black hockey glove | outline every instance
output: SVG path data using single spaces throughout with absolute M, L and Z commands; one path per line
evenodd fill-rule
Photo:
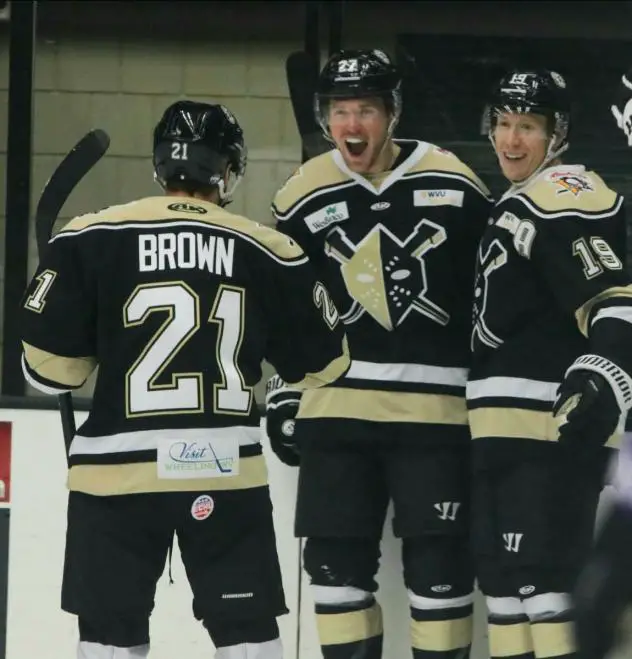
M 618 503 L 609 512 L 597 539 L 596 544 L 578 580 L 574 595 L 574 602 L 578 651 L 577 655 L 578 659 L 603 659 L 619 643 L 619 633 L 625 610 L 632 604 L 632 509 Z
M 583 355 L 575 361 L 567 371 L 564 379 L 557 391 L 557 398 L 553 407 L 553 414 L 559 421 L 559 442 L 565 444 L 573 444 L 578 450 L 602 447 L 617 430 L 629 405 L 629 397 L 632 397 L 632 390 L 627 390 L 630 380 L 629 376 L 610 361 L 596 355 Z
M 274 375 L 268 381 L 266 388 L 266 430 L 272 450 L 283 463 L 290 466 L 298 466 L 300 462 L 299 450 L 294 439 L 294 420 L 298 411 L 301 395 L 301 391 L 289 388 L 278 375 Z

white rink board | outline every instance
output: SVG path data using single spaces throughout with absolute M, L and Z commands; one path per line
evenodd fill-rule
M 7 659 L 45 657 L 49 659 L 75 659 L 77 638 L 75 618 L 60 610 L 60 595 L 66 522 L 66 465 L 59 412 L 53 411 L 1 409 L 0 421 L 12 421 L 12 495 L 10 541 L 9 605 L 7 639 Z M 150 659 L 210 659 L 215 653 L 204 627 L 192 617 L 191 594 L 176 545 L 173 552 L 172 573 L 174 584 L 170 585 L 166 568 L 158 585 L 155 610 L 151 622 L 152 649 Z M 268 459 L 279 549 L 288 604 L 292 612 L 279 620 L 287 658 L 296 657 L 299 541 L 293 538 L 293 501 L 296 488 L 296 470 L 288 469 L 273 457 Z M 77 413 L 77 425 L 86 417 L 85 413 Z
M 57 411 L 19 410 L 1 409 L 0 421 L 12 421 L 12 495 L 10 544 L 9 608 L 7 642 L 7 659 L 23 659 L 27 657 L 45 657 L 49 659 L 70 659 L 76 656 L 76 630 L 74 617 L 62 612 L 59 605 L 63 558 L 67 493 L 65 488 L 66 468 L 60 419 Z M 279 619 L 286 659 L 319 659 L 320 655 L 307 579 L 299 574 L 300 544 L 293 536 L 293 520 L 297 470 L 282 465 L 268 450 L 267 442 L 264 442 L 268 462 L 279 550 L 288 605 L 292 613 Z M 176 545 L 173 556 L 172 573 L 175 583 L 170 586 L 166 569 L 158 585 L 156 605 L 151 622 L 152 647 L 150 659 L 210 659 L 215 653 L 203 626 L 192 617 L 190 591 Z M 378 579 L 381 587 L 378 595 L 385 617 L 385 659 L 411 657 L 408 636 L 408 604 L 401 577 L 399 541 L 393 538 L 389 519 L 382 548 L 382 564 Z M 487 657 L 483 607 L 478 599 L 476 633 L 473 659 L 483 659 Z M 299 578 L 302 579 L 302 613 L 298 621 Z M 77 413 L 78 425 L 85 417 L 85 413 Z

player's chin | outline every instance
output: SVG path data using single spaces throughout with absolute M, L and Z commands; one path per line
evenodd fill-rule
M 517 183 L 524 180 L 529 177 L 533 170 L 527 163 L 521 162 L 512 162 L 506 159 L 501 159 L 501 169 L 506 179 L 513 183 Z

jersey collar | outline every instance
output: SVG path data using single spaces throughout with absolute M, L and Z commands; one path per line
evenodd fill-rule
M 416 143 L 417 145 L 410 155 L 397 166 L 377 187 L 370 183 L 365 177 L 350 170 L 346 164 L 340 151 L 336 149 L 331 152 L 331 156 L 339 169 L 358 184 L 377 196 L 382 194 L 387 189 L 397 181 L 419 161 L 425 155 L 431 144 L 415 140 L 395 140 L 397 144 L 406 143 Z

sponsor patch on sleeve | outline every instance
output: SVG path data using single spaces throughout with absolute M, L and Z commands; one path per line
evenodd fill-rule
M 451 189 L 435 189 L 429 190 L 414 190 L 414 206 L 441 206 L 446 205 L 451 206 L 462 207 L 464 194 L 463 191 Z
M 349 218 L 348 206 L 346 202 L 338 202 L 327 206 L 305 217 L 304 219 L 307 226 L 312 233 L 316 233 L 326 228 L 332 224 L 343 221 Z

